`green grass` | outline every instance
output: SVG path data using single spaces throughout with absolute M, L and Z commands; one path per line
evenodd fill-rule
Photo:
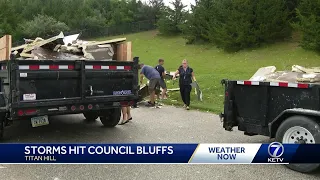
M 185 40 L 181 37 L 166 37 L 158 36 L 156 31 L 148 31 L 139 33 L 120 36 L 117 37 L 126 37 L 133 45 L 133 56 L 138 56 L 142 62 L 148 65 L 155 66 L 159 58 L 165 59 L 165 67 L 167 71 L 175 71 L 185 57 L 189 62 L 189 64 L 194 70 L 196 78 L 203 92 L 203 102 L 198 102 L 193 90 L 192 97 L 191 108 L 218 113 L 222 112 L 223 108 L 223 87 L 220 83 L 221 79 L 244 80 L 249 79 L 260 67 L 273 65 L 277 67 L 277 70 L 291 70 L 291 65 L 312 66 L 319 66 L 319 55 L 313 52 L 304 50 L 298 46 L 298 42 L 284 42 L 266 46 L 262 48 L 251 50 L 246 50 L 235 53 L 227 53 L 210 45 L 186 45 Z M 172 92 L 170 97 L 166 102 L 167 104 L 182 105 L 179 92 Z M 178 87 L 177 83 L 168 82 L 168 88 L 174 88 Z M 106 38 L 99 38 L 95 40 L 111 39 L 111 37 Z

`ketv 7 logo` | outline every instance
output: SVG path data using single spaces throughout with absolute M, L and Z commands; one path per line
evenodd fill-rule
M 284 147 L 281 143 L 277 142 L 275 142 L 271 143 L 268 147 L 268 152 L 271 157 L 272 158 L 268 158 L 268 163 L 279 163 L 283 162 L 284 158 L 281 158 L 282 154 L 283 156 L 284 151 Z

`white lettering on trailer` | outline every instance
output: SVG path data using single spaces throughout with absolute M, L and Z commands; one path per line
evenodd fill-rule
M 23 94 L 23 100 L 36 100 L 36 94 Z
M 27 73 L 20 73 L 20 77 L 27 77 Z

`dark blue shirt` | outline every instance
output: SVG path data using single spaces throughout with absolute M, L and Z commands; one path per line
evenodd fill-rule
M 190 85 L 192 82 L 192 75 L 193 69 L 189 67 L 186 68 L 186 70 L 184 70 L 183 66 L 181 66 L 178 68 L 179 74 L 179 85 Z
M 161 78 L 163 78 L 163 74 L 165 71 L 164 67 L 162 65 L 158 65 L 154 68 L 159 72 Z

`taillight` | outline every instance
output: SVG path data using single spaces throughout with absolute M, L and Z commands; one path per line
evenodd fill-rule
M 81 109 L 79 110 L 84 110 L 84 106 L 82 105 L 81 104 L 79 108 Z
M 71 110 L 74 111 L 76 110 L 76 106 L 72 105 L 74 106 L 71 106 Z
M 90 103 L 88 106 L 88 110 L 89 108 L 91 110 L 93 107 Z
M 35 109 L 28 109 L 24 111 L 25 115 L 32 115 L 37 113 L 37 110 Z
M 23 116 L 24 114 L 25 113 L 21 110 L 18 110 L 18 116 Z
M 228 92 L 226 92 L 225 95 L 225 97 L 228 97 Z

